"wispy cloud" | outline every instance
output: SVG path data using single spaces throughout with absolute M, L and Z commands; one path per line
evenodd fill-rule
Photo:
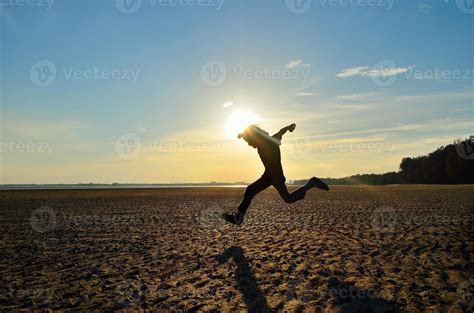
M 425 13 L 425 14 L 429 12 L 432 7 L 433 6 L 421 3 L 418 3 L 418 10 L 423 13 Z
M 336 77 L 350 77 L 354 76 L 361 75 L 366 72 L 369 68 L 370 67 L 364 66 L 360 67 L 358 67 L 346 69 L 337 74 Z
M 471 100 L 474 95 L 473 90 L 466 90 L 468 91 L 451 92 L 447 92 L 428 94 L 420 94 L 400 96 L 395 98 L 396 101 L 401 102 L 418 102 L 445 101 L 452 100 L 450 101 L 457 100 Z
M 233 102 L 229 101 L 224 103 L 221 105 L 225 108 L 228 108 L 233 105 Z
M 295 109 L 304 109 L 308 108 L 308 106 L 304 104 L 297 102 L 293 103 L 288 106 Z
M 373 67 L 365 66 L 350 68 L 344 70 L 337 74 L 336 77 L 343 78 L 356 76 L 377 77 L 384 77 L 398 75 L 407 72 L 416 65 L 406 67 Z
M 356 110 L 365 110 L 370 108 L 373 106 L 366 104 L 334 104 L 331 106 L 337 109 L 341 109 Z
M 310 67 L 310 64 L 304 63 L 303 64 L 303 60 L 299 59 L 300 60 L 293 60 L 286 64 L 286 68 L 292 69 L 300 67 Z
M 312 96 L 316 96 L 320 95 L 318 93 L 306 92 L 300 92 L 295 95 L 298 97 L 305 97 Z
M 354 101 L 359 101 L 372 97 L 379 95 L 381 94 L 379 93 L 373 92 L 370 92 L 366 93 L 362 93 L 346 95 L 342 95 L 337 97 L 337 99 L 343 100 Z
M 445 119 L 435 120 L 424 123 L 400 124 L 395 124 L 390 126 L 379 128 L 372 128 L 357 130 L 349 130 L 345 132 L 341 132 L 337 133 L 335 132 L 324 134 L 318 134 L 314 136 L 315 139 L 324 138 L 334 138 L 351 136 L 375 134 L 380 136 L 385 134 L 398 135 L 406 132 L 425 131 L 456 129 L 467 129 L 472 128 L 473 122 L 471 119 L 461 118 L 457 119 L 451 118 L 449 119 Z

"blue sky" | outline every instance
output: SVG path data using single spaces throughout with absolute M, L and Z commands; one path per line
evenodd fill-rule
M 283 142 L 283 161 L 288 179 L 300 179 L 316 175 L 338 177 L 352 174 L 397 170 L 402 157 L 427 153 L 458 138 L 468 137 L 474 128 L 472 91 L 473 13 L 462 1 L 396 1 L 309 0 L 215 1 L 171 0 L 146 0 L 54 1 L 39 0 L 23 6 L 21 0 L 0 0 L 1 88 L 1 183 L 151 182 L 252 181 L 263 169 L 255 152 L 230 134 L 227 119 L 237 110 L 254 113 L 264 127 L 273 132 L 294 121 L 298 129 Z M 56 68 L 56 78 L 49 75 L 44 87 L 37 75 L 46 63 L 47 71 Z M 226 69 L 214 87 L 206 75 L 217 66 L 218 70 Z M 296 14 L 294 3 L 311 6 Z M 135 12 L 123 13 L 124 2 Z M 224 109 L 223 103 L 233 103 Z

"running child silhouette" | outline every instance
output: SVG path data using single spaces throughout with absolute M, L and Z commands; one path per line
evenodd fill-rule
M 243 200 L 239 206 L 237 214 L 224 214 L 225 220 L 233 224 L 239 225 L 243 222 L 245 214 L 252 200 L 256 195 L 270 186 L 274 186 L 277 190 L 282 198 L 287 203 L 292 203 L 300 200 L 304 198 L 307 191 L 312 188 L 315 187 L 328 191 L 329 187 L 320 179 L 313 177 L 302 187 L 291 193 L 287 189 L 281 163 L 281 159 L 280 148 L 282 137 L 287 131 L 293 132 L 297 124 L 292 124 L 283 128 L 271 137 L 267 132 L 256 125 L 249 125 L 237 138 L 242 138 L 251 146 L 256 149 L 265 168 L 263 175 L 256 181 L 247 187 L 245 191 Z

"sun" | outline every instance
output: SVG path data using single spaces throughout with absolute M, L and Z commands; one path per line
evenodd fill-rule
M 239 111 L 233 111 L 229 117 L 226 124 L 227 132 L 228 136 L 232 138 L 236 136 L 244 130 L 248 125 L 259 123 L 261 120 L 257 115 L 249 111 L 237 110 Z

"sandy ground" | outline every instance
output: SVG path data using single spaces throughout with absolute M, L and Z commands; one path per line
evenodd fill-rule
M 68 191 L 0 191 L 1 259 L 0 310 L 17 309 L 154 309 L 158 311 L 230 311 L 347 312 L 472 312 L 474 304 L 473 291 L 474 279 L 473 252 L 474 186 L 388 186 L 384 187 L 335 187 L 329 192 L 311 190 L 305 200 L 291 205 L 285 204 L 274 190 L 265 191 L 254 200 L 244 225 L 240 227 L 225 224 L 219 216 L 221 212 L 230 211 L 238 205 L 243 190 L 238 188 Z

